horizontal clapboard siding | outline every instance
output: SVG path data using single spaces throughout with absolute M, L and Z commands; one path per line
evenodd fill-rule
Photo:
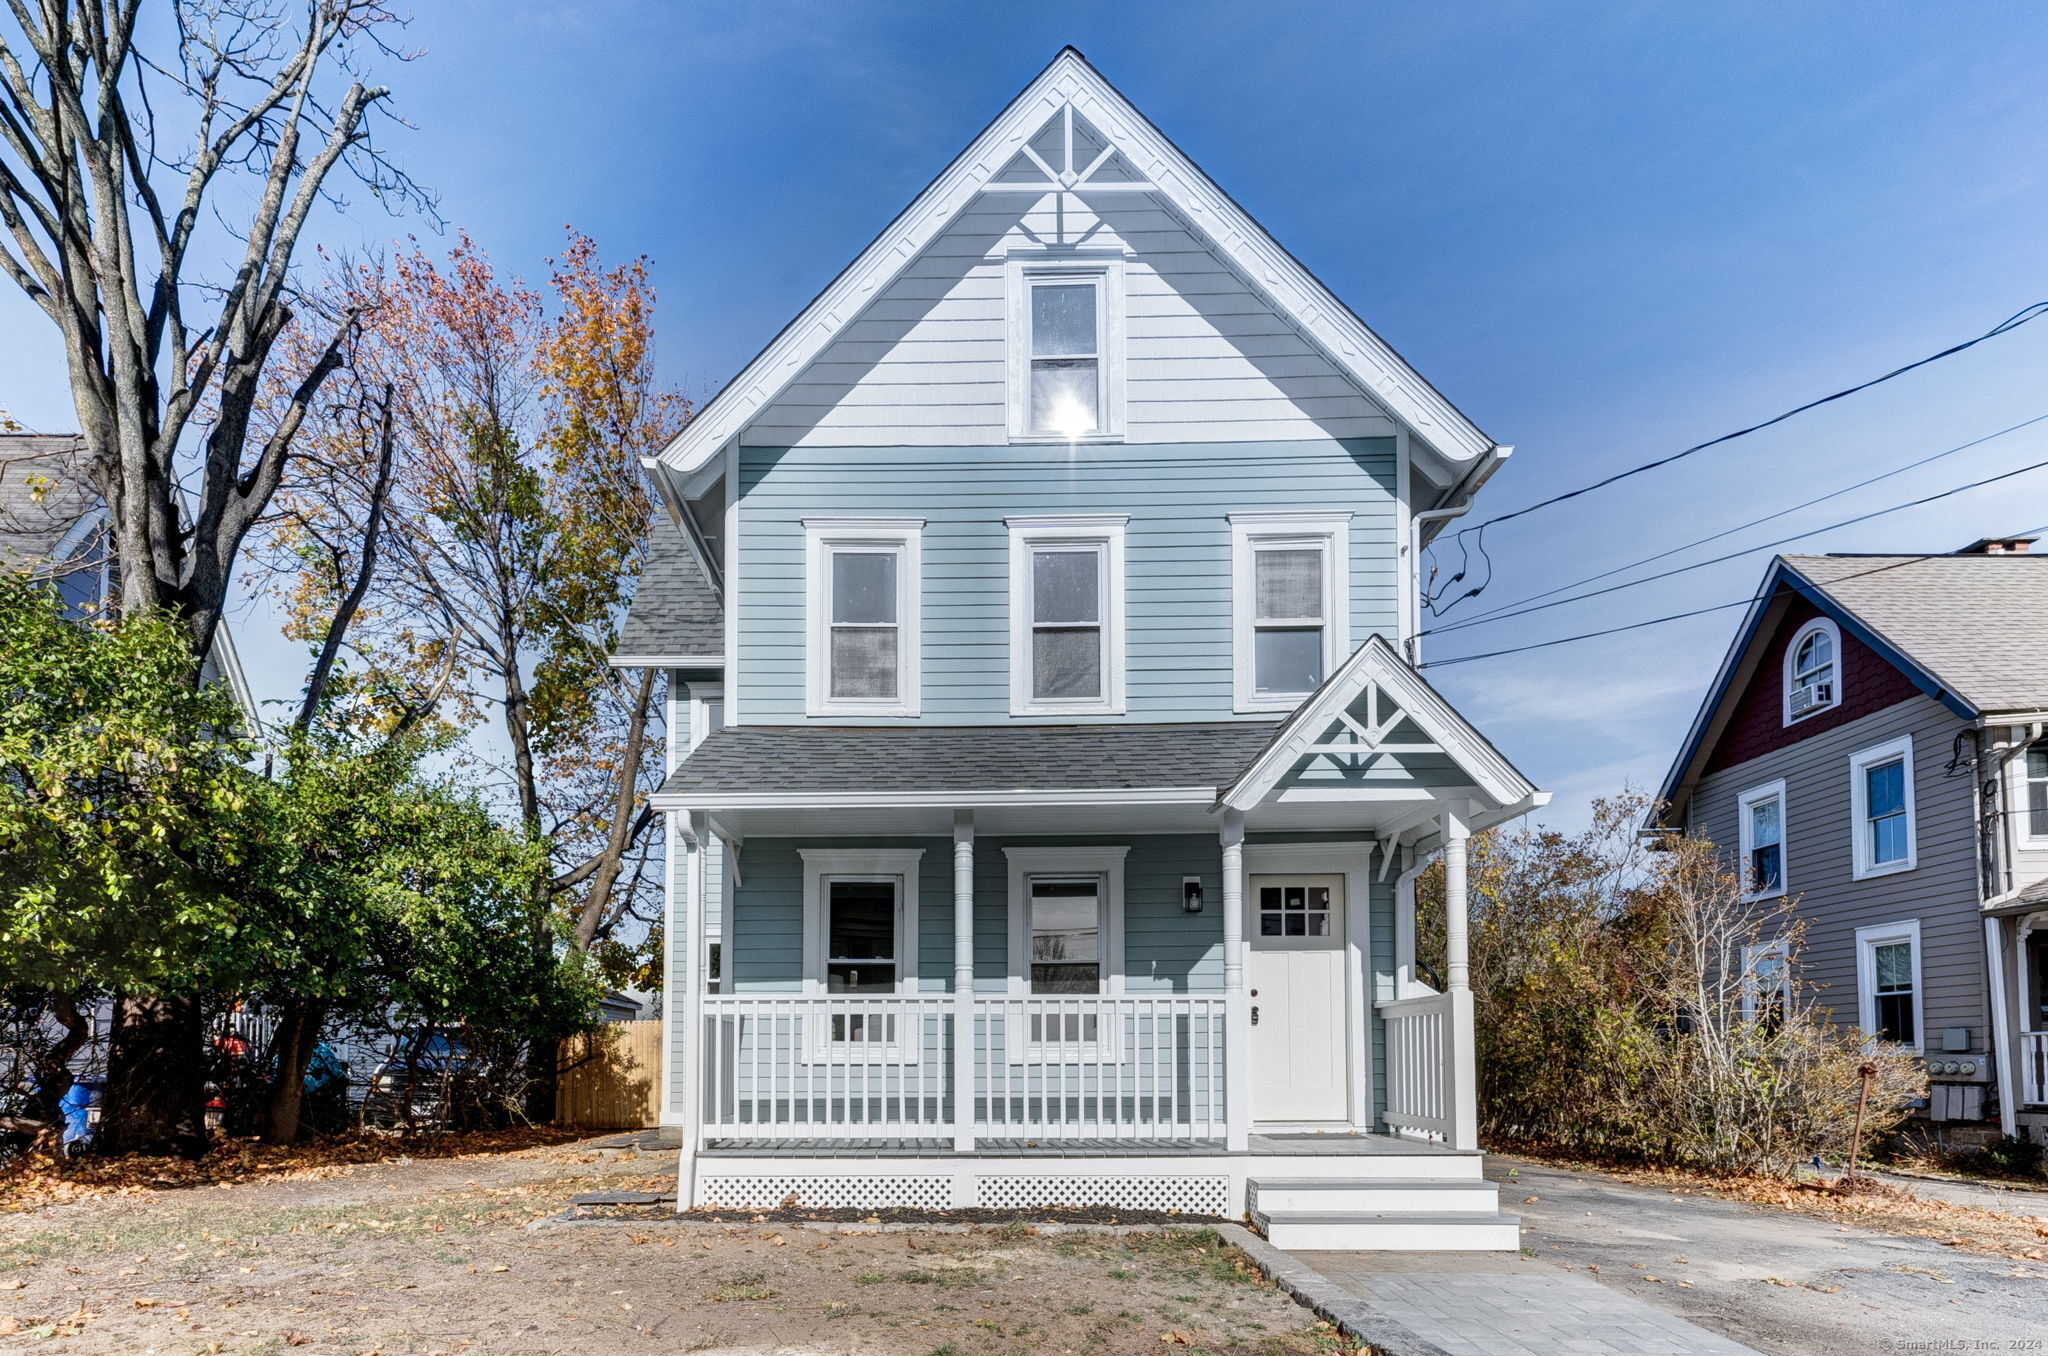
M 1101 215 L 1070 198 L 1060 214 L 1050 202 L 992 194 L 964 213 L 891 284 L 843 327 L 832 342 L 741 435 L 748 446 L 944 445 L 1003 442 L 1007 436 L 1007 334 L 1006 255 L 1060 240 L 1084 240 L 1089 249 L 1125 249 L 1125 439 L 1132 443 L 1382 436 L 1394 430 L 1386 413 L 1174 214 L 1153 203 L 1095 204 Z
M 1233 711 L 1229 510 L 1350 508 L 1350 628 L 1354 646 L 1370 631 L 1394 632 L 1398 605 L 1395 447 L 1391 438 L 1316 442 L 1060 448 L 1009 445 L 964 448 L 742 449 L 739 632 L 743 720 L 759 725 L 805 721 L 805 516 L 916 516 L 926 520 L 922 544 L 923 722 L 1000 723 L 1008 722 L 1008 514 L 1126 513 L 1127 714 L 1131 720 L 1227 719 Z M 1119 718 L 1062 716 L 1063 721 Z
M 1806 924 L 1801 957 L 1804 976 L 1826 987 L 1820 999 L 1842 1023 L 1858 1022 L 1860 1001 L 1854 938 L 1856 928 L 1918 918 L 1921 924 L 1924 1040 L 1938 1047 L 1944 1027 L 1969 1026 L 1973 1048 L 1985 1049 L 1989 1020 L 1983 932 L 1978 909 L 1976 834 L 1970 775 L 1945 775 L 1960 720 L 1931 698 L 1916 697 L 1703 778 L 1692 802 L 1690 828 L 1724 847 L 1732 864 L 1739 849 L 1738 797 L 1747 790 L 1781 779 L 1786 782 L 1786 883 Z M 1850 755 L 1904 735 L 1913 737 L 1916 869 L 1891 875 L 1854 880 Z

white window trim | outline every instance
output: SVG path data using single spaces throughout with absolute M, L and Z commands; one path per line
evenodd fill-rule
M 1111 254 L 1097 251 L 1035 251 L 1006 257 L 1008 379 L 1007 392 L 1009 440 L 1014 443 L 1117 442 L 1125 437 L 1125 279 L 1123 251 Z M 1057 278 L 1094 281 L 1098 290 L 1098 430 L 1076 437 L 1029 431 L 1030 312 L 1028 290 L 1032 282 Z
M 2029 727 L 2010 727 L 2010 737 L 2018 747 L 2010 762 L 2013 769 L 2010 779 L 2009 801 L 2016 826 L 2016 839 L 2021 850 L 2038 851 L 2048 848 L 2048 835 L 2033 834 L 2029 806 L 2028 751 L 2036 742 L 2048 747 L 2048 739 L 2029 740 Z
M 1844 698 L 1842 641 L 1839 628 L 1833 620 L 1821 617 L 1810 619 L 1796 630 L 1785 650 L 1782 662 L 1781 695 L 1781 709 L 1783 724 L 1788 727 L 1840 706 Z M 1806 637 L 1816 632 L 1825 632 L 1830 638 L 1833 657 L 1832 666 L 1833 676 L 1830 700 L 1794 716 L 1791 709 L 1794 669 L 1797 654 Z
M 1907 735 L 1852 753 L 1849 757 L 1852 822 L 1852 877 L 1857 880 L 1896 874 L 1914 869 L 1917 864 L 1917 843 L 1912 736 Z M 1901 759 L 1906 837 L 1906 854 L 1902 860 L 1882 864 L 1873 862 L 1868 832 L 1866 768 Z
M 694 751 L 714 729 L 709 723 L 710 705 L 717 702 L 721 709 L 721 729 L 723 724 L 724 687 L 722 683 L 710 684 L 690 684 L 688 688 L 689 708 L 689 748 Z
M 1349 511 L 1239 511 L 1228 514 L 1232 543 L 1233 707 L 1238 713 L 1292 711 L 1307 694 L 1259 694 L 1256 689 L 1254 617 L 1253 555 L 1255 547 L 1288 545 L 1317 547 L 1325 552 L 1324 589 L 1325 624 L 1322 672 L 1325 680 L 1350 653 L 1350 584 Z
M 807 715 L 814 716 L 917 716 L 921 708 L 921 542 L 924 518 L 805 518 Z M 830 696 L 830 657 L 831 579 L 826 563 L 830 548 L 841 545 L 895 545 L 898 549 L 898 697 L 892 700 L 835 699 Z
M 918 907 L 918 872 L 924 849 L 840 849 L 798 848 L 803 864 L 803 928 L 804 950 L 803 992 L 810 995 L 826 995 L 825 881 L 832 878 L 899 877 L 897 931 L 899 953 L 897 989 L 899 996 L 917 993 Z M 844 995 L 857 1000 L 862 995 Z
M 1741 949 L 1742 979 L 1741 1013 L 1745 1021 L 1756 1021 L 1761 986 L 1757 965 L 1761 961 L 1775 956 L 1780 963 L 1782 980 L 1789 1006 L 1791 977 L 1789 971 L 1791 960 L 1788 942 L 1781 938 L 1770 942 L 1745 946 Z
M 1010 708 L 1012 715 L 1124 714 L 1126 697 L 1125 536 L 1128 514 L 1006 517 L 1009 530 Z M 1037 546 L 1053 544 L 1099 548 L 1102 561 L 1102 605 L 1101 622 L 1103 665 L 1102 697 L 1076 701 L 1037 699 L 1032 692 L 1032 642 L 1031 553 Z
M 1876 1032 L 1874 947 L 1881 944 L 1903 941 L 1911 943 L 1913 966 L 1913 1004 L 1915 1041 L 1893 1043 L 1898 1049 L 1921 1050 L 1925 1041 L 1923 957 L 1919 919 L 1908 919 L 1897 922 L 1860 927 L 1855 931 L 1859 1024 L 1865 1033 Z
M 1738 825 L 1739 871 L 1743 889 L 1742 899 L 1747 902 L 1788 895 L 1790 887 L 1789 852 L 1789 801 L 1783 779 L 1743 791 L 1738 797 Z M 1780 880 L 1778 888 L 1771 890 L 1751 889 L 1749 872 L 1753 845 L 1751 807 L 1755 804 L 1773 798 L 1778 800 L 1780 827 Z
M 1067 847 L 1007 847 L 1008 900 L 1007 991 L 1011 996 L 1030 997 L 1028 883 L 1033 876 L 1061 877 L 1099 875 L 1104 879 L 1102 935 L 1100 941 L 1103 997 L 1124 993 L 1124 864 L 1129 846 L 1093 846 Z

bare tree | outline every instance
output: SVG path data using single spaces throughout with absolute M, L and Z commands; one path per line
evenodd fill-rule
M 0 268 L 52 321 L 65 351 L 76 414 L 106 506 L 123 610 L 173 609 L 191 637 L 194 681 L 221 619 L 239 546 L 275 493 L 306 409 L 339 362 L 357 316 L 330 319 L 316 352 L 256 435 L 251 431 L 274 348 L 293 324 L 292 259 L 315 209 L 351 177 L 385 203 L 423 202 L 418 190 L 372 144 L 372 120 L 389 91 L 366 81 L 365 63 L 379 55 L 402 59 L 382 38 L 394 16 L 377 0 L 6 0 L 0 42 Z M 115 1146 L 195 1152 L 203 1146 L 197 1005 L 184 998 L 125 999 L 118 1014 L 108 1101 L 110 1137 Z

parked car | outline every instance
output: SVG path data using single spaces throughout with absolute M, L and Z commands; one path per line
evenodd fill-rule
M 421 1029 L 402 1038 L 397 1051 L 377 1065 L 368 1082 L 361 1113 L 363 1126 L 375 1128 L 445 1128 L 476 1083 L 476 1062 L 459 1035 L 444 1031 Z

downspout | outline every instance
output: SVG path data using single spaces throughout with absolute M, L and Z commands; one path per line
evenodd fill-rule
M 1421 596 L 1422 582 L 1420 569 L 1426 528 L 1444 523 L 1464 515 L 1470 510 L 1478 490 L 1514 449 L 1511 445 L 1495 445 L 1441 498 L 1439 507 L 1414 513 L 1410 521 L 1411 540 L 1409 544 L 1411 567 L 1414 579 L 1413 595 L 1415 612 L 1406 642 L 1406 657 L 1411 666 L 1420 667 Z

